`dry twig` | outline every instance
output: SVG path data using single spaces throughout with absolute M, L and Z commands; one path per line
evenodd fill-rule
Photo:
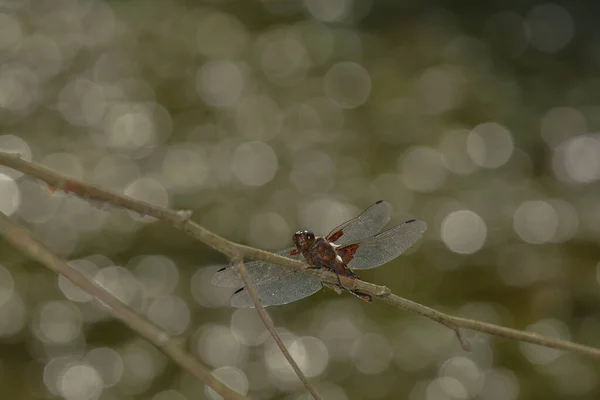
M 0 165 L 6 166 L 43 181 L 52 187 L 55 187 L 83 198 L 135 211 L 143 215 L 149 215 L 166 222 L 184 231 L 230 258 L 240 257 L 264 261 L 299 270 L 306 270 L 305 263 L 261 250 L 235 243 L 221 237 L 190 220 L 190 212 L 179 212 L 111 192 L 61 174 L 40 165 L 22 160 L 18 156 L 0 152 Z M 340 277 L 344 286 L 368 294 L 393 306 L 411 311 L 435 321 L 455 330 L 463 347 L 469 346 L 460 336 L 458 329 L 462 328 L 557 349 L 570 351 L 600 360 L 600 350 L 595 348 L 564 340 L 546 337 L 536 334 L 469 319 L 454 317 L 395 295 L 386 287 L 344 277 Z M 323 281 L 332 284 L 337 284 L 338 278 L 335 274 L 322 270 L 309 269 L 308 272 L 315 274 Z
M 209 370 L 188 353 L 184 349 L 180 341 L 172 337 L 166 332 L 130 308 L 105 289 L 90 280 L 80 272 L 72 267 L 64 260 L 60 258 L 43 245 L 35 240 L 28 230 L 13 221 L 0 211 L 0 234 L 9 242 L 34 259 L 38 261 L 56 273 L 65 277 L 77 286 L 107 306 L 113 316 L 120 320 L 136 332 L 156 346 L 181 367 L 203 381 L 210 387 L 226 399 L 241 400 L 247 398 L 230 389 L 211 374 Z
M 276 331 L 274 326 L 263 307 L 257 294 L 251 282 L 247 272 L 242 257 L 237 257 L 232 260 L 239 271 L 242 279 L 247 287 L 248 292 L 261 319 L 288 362 L 296 374 L 313 397 L 316 400 L 320 400 L 320 396 L 316 393 L 315 389 L 311 386 L 306 377 L 297 364 L 285 346 L 285 345 L 279 335 Z

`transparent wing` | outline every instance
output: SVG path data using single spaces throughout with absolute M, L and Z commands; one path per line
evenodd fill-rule
M 268 278 L 272 279 L 276 278 L 278 273 L 283 274 L 286 268 L 273 264 L 261 261 L 253 261 L 251 262 L 245 263 L 251 282 L 255 285 L 263 279 Z M 245 286 L 243 282 L 236 270 L 233 266 L 224 266 L 216 272 L 211 279 L 211 283 L 216 286 L 237 288 Z M 277 254 L 298 260 L 302 258 L 301 254 L 297 254 L 292 256 L 287 255 L 296 248 L 291 247 L 277 252 L 275 253 Z
M 427 228 L 427 224 L 419 220 L 409 220 L 360 243 L 351 244 L 342 248 L 338 249 L 338 253 L 346 260 L 349 268 L 358 270 L 375 268 L 388 262 L 396 258 L 410 247 L 420 238 Z
M 258 261 L 254 261 L 245 264 L 251 282 L 255 288 L 263 306 L 278 305 L 290 303 L 312 295 L 322 288 L 321 281 L 315 276 L 305 272 L 296 271 L 274 264 Z M 239 308 L 253 308 L 254 306 L 242 280 L 233 266 L 225 266 L 214 274 L 211 280 L 212 285 L 223 287 L 240 288 L 231 296 L 230 305 Z M 291 247 L 276 253 L 293 259 L 302 259 L 302 255 L 298 254 L 290 256 L 289 252 L 295 249 Z
M 337 227 L 327 236 L 327 240 L 341 246 L 359 241 L 375 235 L 388 223 L 391 217 L 393 209 L 391 203 L 381 200 L 373 204 L 357 217 L 346 222 Z
M 258 295 L 261 300 L 263 307 L 286 304 L 296 301 L 314 294 L 322 288 L 322 284 L 319 278 L 306 272 L 298 271 L 291 271 L 282 267 L 278 267 L 282 270 L 287 270 L 285 275 L 279 275 L 275 281 L 268 281 L 260 282 L 254 285 Z M 230 300 L 230 305 L 237 308 L 255 308 L 246 288 L 244 287 L 234 293 Z

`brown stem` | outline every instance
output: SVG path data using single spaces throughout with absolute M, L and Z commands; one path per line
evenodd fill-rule
M 254 287 L 251 282 L 246 269 L 242 257 L 237 257 L 232 260 L 239 271 L 241 277 L 244 282 L 255 307 L 261 319 L 288 362 L 296 374 L 315 400 L 320 400 L 320 398 L 313 387 L 311 386 L 306 377 L 297 364 L 285 346 L 282 340 L 276 331 L 274 326 L 263 307 Z
M 11 244 L 56 273 L 65 277 L 74 284 L 107 306 L 114 317 L 120 320 L 143 337 L 150 341 L 184 369 L 203 381 L 218 393 L 225 398 L 235 400 L 247 399 L 245 397 L 235 392 L 212 375 L 208 369 L 187 353 L 176 338 L 172 338 L 169 334 L 130 308 L 109 292 L 89 279 L 79 271 L 73 268 L 64 260 L 57 256 L 42 244 L 36 241 L 28 230 L 13 221 L 5 214 L 0 212 L 0 234 Z
M 307 271 L 305 264 L 276 254 L 234 243 L 211 232 L 190 220 L 188 212 L 178 212 L 107 191 L 58 173 L 40 165 L 22 160 L 17 156 L 0 152 L 0 165 L 4 165 L 41 180 L 53 187 L 57 187 L 81 197 L 103 202 L 136 211 L 142 214 L 153 216 L 183 230 L 194 237 L 231 258 L 238 256 L 268 262 L 295 269 Z M 569 341 L 547 337 L 536 334 L 469 319 L 454 317 L 392 294 L 387 287 L 375 285 L 367 282 L 340 277 L 344 286 L 370 295 L 396 307 L 408 310 L 440 323 L 454 330 L 461 341 L 461 337 L 458 328 L 462 328 L 520 341 L 532 343 L 551 348 L 566 350 L 600 360 L 600 350 L 593 347 L 577 344 Z M 337 284 L 336 274 L 321 270 L 307 270 L 316 275 L 325 282 Z M 469 345 L 464 342 L 463 347 Z

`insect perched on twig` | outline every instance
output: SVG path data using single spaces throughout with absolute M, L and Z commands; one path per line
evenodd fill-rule
M 297 260 L 303 259 L 312 268 L 326 269 L 335 273 L 338 277 L 338 290 L 345 289 L 366 301 L 371 301 L 371 296 L 357 291 L 345 288 L 339 279 L 340 276 L 358 279 L 358 275 L 352 271 L 376 268 L 396 258 L 414 244 L 426 230 L 427 224 L 423 221 L 412 219 L 379 233 L 391 218 L 392 208 L 390 202 L 379 200 L 357 217 L 343 223 L 326 236 L 316 236 L 312 231 L 297 231 L 293 237 L 294 246 L 276 253 Z M 255 288 L 263 306 L 287 304 L 312 295 L 323 287 L 323 283 L 317 276 L 305 271 L 298 271 L 261 261 L 256 261 L 245 264 L 251 282 Z M 211 280 L 215 286 L 238 288 L 232 296 L 230 302 L 231 306 L 241 308 L 250 308 L 254 305 L 234 266 L 220 268 Z

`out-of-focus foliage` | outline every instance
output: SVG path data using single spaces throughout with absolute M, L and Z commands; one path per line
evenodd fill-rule
M 360 275 L 410 299 L 456 314 L 600 347 L 600 185 L 600 40 L 595 3 L 487 2 L 452 7 L 444 2 L 332 0 L 185 1 L 0 0 L 0 148 L 110 189 L 165 206 L 193 209 L 195 220 L 230 239 L 267 249 L 287 247 L 296 228 L 310 228 L 322 234 L 380 198 L 391 201 L 396 210 L 395 223 L 412 216 L 429 222 L 429 230 L 414 253 Z M 189 349 L 225 381 L 257 398 L 304 399 L 308 397 L 252 310 L 226 309 L 229 293 L 208 284 L 222 256 L 152 219 L 66 196 L 5 168 L 0 171 L 0 209 L 31 228 L 39 240 L 169 332 L 189 338 Z M 378 303 L 364 304 L 352 296 L 323 292 L 308 299 L 268 310 L 296 359 L 326 399 L 494 400 L 539 399 L 590 399 L 600 397 L 599 366 L 589 359 L 531 345 L 468 333 L 473 353 L 462 352 L 451 330 Z M 115 321 L 87 295 L 2 243 L 0 263 L 0 386 L 4 398 L 135 399 L 171 400 L 213 398 L 203 385 L 173 366 L 157 351 Z

